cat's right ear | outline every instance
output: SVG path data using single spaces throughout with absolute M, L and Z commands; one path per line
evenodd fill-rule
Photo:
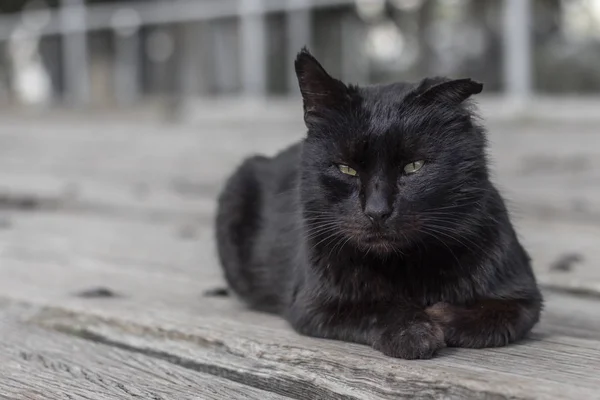
M 348 101 L 348 88 L 340 81 L 330 76 L 322 66 L 311 54 L 305 47 L 297 55 L 295 62 L 295 69 L 303 101 L 304 111 L 304 117 L 307 124 L 315 119 L 321 117 L 326 111 L 338 109 Z
M 469 79 L 459 79 L 451 80 L 447 78 L 436 77 L 438 78 L 427 78 L 422 81 L 416 91 L 420 99 L 428 102 L 437 101 L 449 104 L 459 104 L 466 100 L 473 95 L 480 93 L 483 88 L 483 84 Z

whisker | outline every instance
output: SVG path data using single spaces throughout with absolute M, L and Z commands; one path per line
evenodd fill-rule
M 450 247 L 442 240 L 434 234 L 425 230 L 420 231 L 422 232 L 437 240 L 448 249 L 457 263 L 461 268 L 462 270 L 462 266 L 458 258 L 454 253 Z
M 449 230 L 442 227 L 429 225 L 426 229 L 429 229 L 448 238 L 457 242 L 466 248 L 471 251 L 478 250 L 486 254 L 486 250 L 468 238 L 463 236 L 464 237 L 459 238 L 448 233 L 456 233 L 455 231 Z M 461 239 L 467 240 L 472 246 L 465 244 Z

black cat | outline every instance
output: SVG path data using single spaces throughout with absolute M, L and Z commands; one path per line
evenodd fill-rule
M 308 131 L 307 138 L 272 158 L 257 156 L 247 159 L 230 178 L 220 196 L 216 228 L 219 255 L 230 287 L 252 308 L 281 314 L 301 334 L 367 344 L 390 356 L 410 359 L 431 357 L 442 346 L 475 347 L 502 346 L 524 337 L 538 321 L 543 302 L 525 250 L 520 246 L 502 198 L 488 178 L 485 130 L 478 124 L 467 99 L 482 90 L 482 85 L 469 79 L 429 78 L 418 84 L 399 83 L 369 87 L 348 86 L 330 76 L 319 63 L 305 48 L 294 62 L 304 103 L 304 116 Z

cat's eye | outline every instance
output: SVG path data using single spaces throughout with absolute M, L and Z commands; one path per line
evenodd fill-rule
M 404 167 L 404 172 L 407 174 L 411 174 L 415 173 L 420 170 L 423 166 L 425 161 L 421 160 L 417 160 L 419 161 L 415 161 L 408 164 Z
M 352 176 L 357 176 L 357 174 L 358 174 L 356 170 L 346 165 L 340 164 L 339 163 L 338 167 L 340 171 L 344 174 Z

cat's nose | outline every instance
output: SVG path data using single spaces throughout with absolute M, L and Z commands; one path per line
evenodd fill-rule
M 389 194 L 388 186 L 384 180 L 376 179 L 369 183 L 365 195 L 364 214 L 375 224 L 381 225 L 392 214 L 392 207 Z
M 365 215 L 374 223 L 381 224 L 387 220 L 391 214 L 391 210 L 388 204 L 382 203 L 376 203 L 374 204 L 367 204 L 364 211 Z

